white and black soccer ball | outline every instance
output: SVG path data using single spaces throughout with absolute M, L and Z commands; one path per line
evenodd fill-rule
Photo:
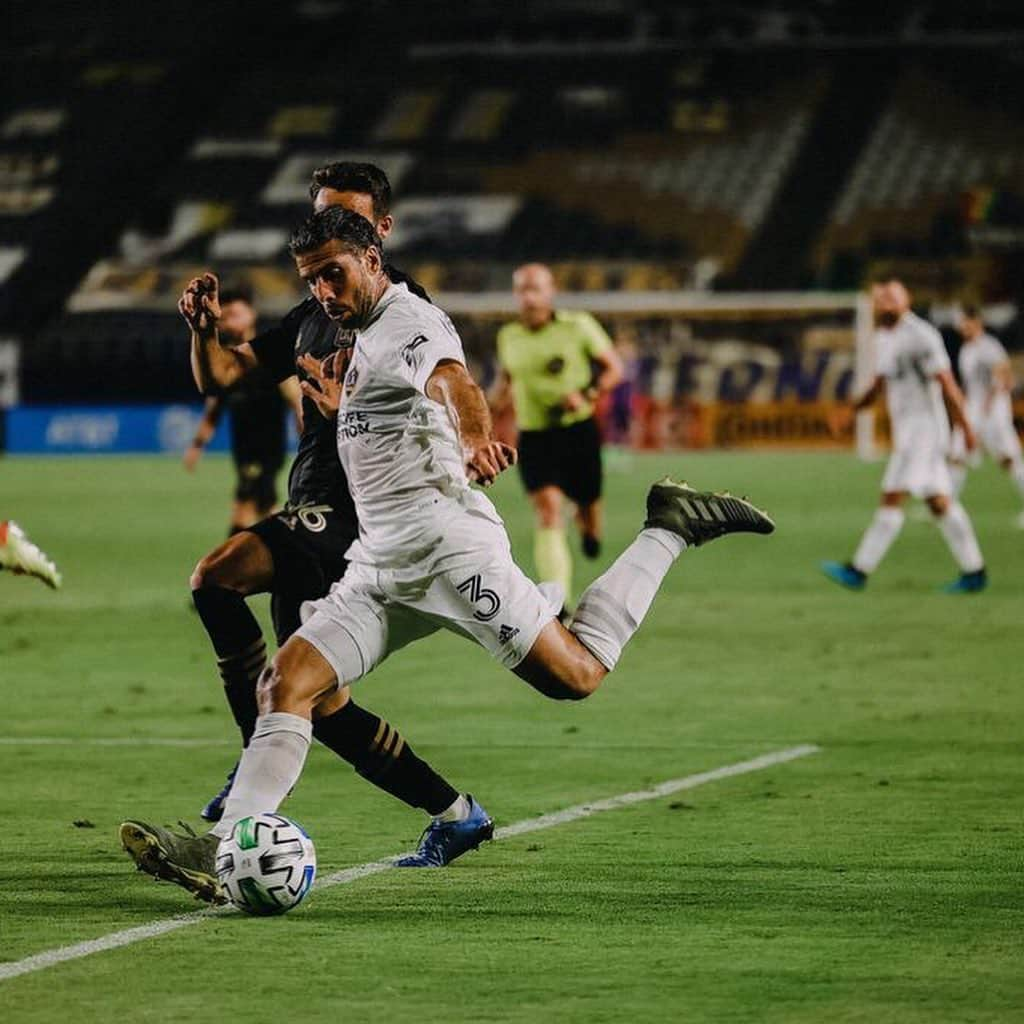
M 279 915 L 291 910 L 302 901 L 313 884 L 316 868 L 316 856 L 313 842 L 303 828 L 295 822 L 277 813 L 266 812 L 240 819 L 219 845 L 216 860 L 217 876 L 232 904 L 246 913 L 261 916 Z

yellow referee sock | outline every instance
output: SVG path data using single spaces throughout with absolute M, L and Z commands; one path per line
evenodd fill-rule
M 566 604 L 571 604 L 572 566 L 572 559 L 564 528 L 556 527 L 542 528 L 536 528 L 534 542 L 534 560 L 540 582 L 555 582 L 564 588 Z

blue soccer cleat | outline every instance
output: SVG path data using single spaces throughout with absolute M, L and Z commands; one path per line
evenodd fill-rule
M 976 571 L 963 573 L 956 579 L 942 588 L 945 593 L 953 594 L 970 593 L 977 593 L 987 588 L 987 571 L 983 568 Z
M 200 813 L 202 819 L 209 822 L 217 822 L 221 820 L 224 810 L 224 805 L 232 787 L 239 765 L 237 761 L 235 765 L 230 771 L 222 788 L 204 807 Z
M 840 585 L 852 590 L 863 590 L 868 576 L 848 563 L 841 563 L 833 561 L 826 561 L 821 563 L 821 568 L 827 577 Z
M 395 867 L 426 868 L 443 867 L 468 851 L 476 849 L 483 842 L 492 839 L 494 831 L 493 820 L 471 795 L 466 794 L 471 808 L 467 819 L 455 822 L 444 822 L 434 819 L 423 832 L 417 852 L 396 860 Z

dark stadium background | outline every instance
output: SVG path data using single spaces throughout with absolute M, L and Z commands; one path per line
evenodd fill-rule
M 507 291 L 510 269 L 525 258 L 550 261 L 567 291 L 626 293 L 702 289 L 715 293 L 857 290 L 878 268 L 898 271 L 953 344 L 952 309 L 958 301 L 982 301 L 1007 346 L 1020 349 L 1024 238 L 1024 153 L 1020 144 L 1024 10 L 1014 2 L 910 3 L 891 9 L 839 3 L 478 2 L 462 4 L 294 0 L 264 8 L 236 3 L 9 4 L 5 18 L 0 155 L 0 405 L 53 408 L 196 402 L 174 300 L 192 271 L 213 266 L 228 280 L 252 284 L 267 320 L 287 309 L 298 293 L 283 241 L 307 208 L 304 184 L 316 162 L 353 152 L 385 162 L 401 204 L 391 257 L 438 295 Z M 463 320 L 467 345 L 486 378 L 493 323 Z M 102 449 L 103 427 L 80 419 L 51 435 Z M 752 342 L 795 348 L 793 338 L 761 337 Z M 682 370 L 673 399 L 690 399 Z M 799 399 L 843 397 L 803 391 Z M 46 418 L 24 429 L 51 428 Z

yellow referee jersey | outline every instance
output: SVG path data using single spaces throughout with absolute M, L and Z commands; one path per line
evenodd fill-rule
M 586 312 L 557 310 L 547 324 L 535 331 L 518 321 L 505 324 L 497 334 L 497 354 L 499 363 L 511 379 L 518 425 L 521 430 L 542 430 L 571 425 L 593 416 L 593 406 L 588 402 L 572 413 L 561 407 L 565 397 L 574 391 L 584 391 L 592 382 L 591 359 L 613 347 L 611 339 L 593 316 Z

